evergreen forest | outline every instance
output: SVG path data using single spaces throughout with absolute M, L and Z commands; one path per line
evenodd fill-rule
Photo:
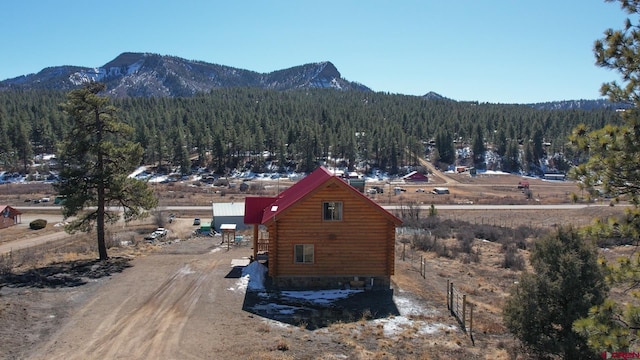
M 357 91 L 340 91 L 325 89 L 286 91 L 265 90 L 252 88 L 227 88 L 183 98 L 137 98 L 112 99 L 112 104 L 120 109 L 119 119 L 135 128 L 134 141 L 140 143 L 144 149 L 143 163 L 164 170 L 187 174 L 200 167 L 222 175 L 235 170 L 268 171 L 311 171 L 319 164 L 362 170 L 378 169 L 395 175 L 419 164 L 417 157 L 424 157 L 440 167 L 458 164 L 503 171 L 536 174 L 548 168 L 564 173 L 580 156 L 566 146 L 570 131 L 581 123 L 592 129 L 602 128 L 606 124 L 621 124 L 620 116 L 613 110 L 540 110 L 524 105 L 513 105 L 433 100 L 415 96 Z M 61 91 L 27 90 L 0 92 L 0 170 L 26 174 L 33 172 L 33 163 L 45 154 L 56 154 L 59 143 L 72 124 L 59 107 L 66 100 L 66 93 Z

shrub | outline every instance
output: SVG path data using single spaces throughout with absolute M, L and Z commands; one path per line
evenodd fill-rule
M 429 251 L 433 250 L 434 242 L 435 244 L 435 239 L 430 236 L 427 234 L 414 234 L 413 239 L 413 247 L 418 250 L 423 251 Z
M 11 253 L 5 255 L 1 254 L 0 255 L 0 275 L 6 274 L 10 274 L 13 269 L 14 265 L 12 255 Z
M 416 234 L 413 239 L 413 247 L 418 250 L 425 251 L 435 252 L 439 257 L 443 257 L 452 258 L 455 254 L 452 253 L 450 248 L 447 247 L 443 242 L 439 241 L 436 237 L 425 234 Z
M 534 271 L 521 274 L 518 283 L 510 289 L 510 296 L 506 299 L 503 311 L 503 319 L 507 329 L 539 358 L 592 359 L 598 357 L 588 346 L 587 338 L 575 330 L 575 321 L 588 315 L 593 306 L 602 304 L 608 294 L 608 288 L 605 282 L 605 274 L 598 260 L 598 253 L 592 244 L 584 239 L 576 228 L 558 228 L 556 234 L 551 234 L 539 240 L 533 245 L 529 260 Z M 612 322 L 612 317 L 607 313 L 607 321 Z M 607 341 L 612 338 L 607 334 Z M 598 327 L 597 332 L 603 331 Z
M 522 255 L 518 253 L 517 248 L 515 245 L 512 244 L 507 246 L 504 255 L 503 267 L 508 269 L 519 270 L 524 270 L 525 266 L 525 261 Z
M 285 351 L 289 350 L 289 345 L 284 339 L 280 339 L 277 343 L 276 345 L 276 349 L 280 351 Z
M 30 229 L 35 230 L 37 230 L 45 228 L 47 224 L 47 221 L 44 219 L 35 219 L 37 220 L 33 220 L 29 225 Z
M 473 228 L 475 238 L 487 240 L 491 242 L 495 242 L 499 240 L 504 237 L 504 233 L 509 230 L 491 225 L 484 224 L 480 225 L 475 225 Z
M 466 254 L 470 254 L 472 252 L 473 248 L 474 237 L 471 233 L 464 231 L 460 232 L 457 232 L 456 235 L 460 248 L 461 251 Z

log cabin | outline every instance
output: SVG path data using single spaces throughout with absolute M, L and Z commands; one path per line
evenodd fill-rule
M 253 225 L 253 239 L 254 259 L 258 259 L 261 254 L 266 254 L 268 273 L 274 286 L 280 289 L 318 289 L 345 288 L 390 289 L 390 277 L 394 274 L 395 258 L 395 231 L 402 221 L 324 167 L 320 167 L 275 197 L 246 197 L 244 223 Z M 267 230 L 260 233 L 260 227 Z

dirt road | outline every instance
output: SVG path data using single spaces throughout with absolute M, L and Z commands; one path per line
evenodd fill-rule
M 215 358 L 215 354 L 229 352 L 239 355 L 243 354 L 247 344 L 237 343 L 234 338 L 247 326 L 258 326 L 260 320 L 250 318 L 242 309 L 244 291 L 236 291 L 237 278 L 226 277 L 232 269 L 231 263 L 233 259 L 249 255 L 249 248 L 233 248 L 227 251 L 215 246 L 212 238 L 183 246 L 177 245 L 168 250 L 134 260 L 132 264 L 135 269 L 128 269 L 109 280 L 100 291 L 86 300 L 59 331 L 33 353 L 32 359 L 190 359 Z

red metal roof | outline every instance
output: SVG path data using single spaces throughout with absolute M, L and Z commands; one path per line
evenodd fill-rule
M 421 182 L 425 182 L 428 181 L 428 177 L 425 175 L 416 171 L 414 171 L 404 176 L 403 179 L 409 181 Z
M 289 188 L 284 191 L 274 198 L 247 198 L 245 204 L 245 224 L 264 224 L 272 220 L 297 203 L 324 185 L 331 181 L 336 183 L 360 197 L 371 206 L 379 209 L 395 223 L 399 225 L 402 221 L 387 211 L 350 185 L 330 172 L 325 167 L 320 167 L 299 181 Z M 260 212 L 262 215 L 261 221 L 257 222 Z
M 269 205 L 275 201 L 277 197 L 245 197 L 244 224 L 261 224 L 263 216 L 264 210 L 269 207 Z
M 20 215 L 23 213 L 20 211 L 19 210 L 7 205 L 0 205 L 0 217 L 7 209 L 13 214 L 16 215 Z

